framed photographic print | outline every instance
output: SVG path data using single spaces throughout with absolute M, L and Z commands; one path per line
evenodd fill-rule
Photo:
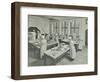
M 11 4 L 11 10 L 11 25 L 12 35 L 11 33 L 12 38 L 11 42 L 12 46 L 11 63 L 11 78 L 16 80 L 25 79 L 47 78 L 60 77 L 78 76 L 89 75 L 96 75 L 97 73 L 97 7 L 87 6 L 66 5 L 56 4 L 51 4 L 35 3 L 15 2 Z

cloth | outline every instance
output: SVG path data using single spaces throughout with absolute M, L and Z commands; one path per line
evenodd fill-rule
M 32 37 L 33 35 L 32 40 L 35 41 L 36 39 L 36 33 L 34 32 L 32 32 Z

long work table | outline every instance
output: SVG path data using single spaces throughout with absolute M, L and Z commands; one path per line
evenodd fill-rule
M 67 53 L 70 49 L 68 45 L 65 45 L 61 47 L 57 47 L 57 46 L 46 51 L 44 57 L 44 64 L 47 65 L 54 65 L 58 62 L 66 55 L 67 55 Z
M 40 58 L 40 45 L 36 44 L 38 43 L 29 42 L 28 45 L 28 54 L 32 57 L 34 57 L 38 59 Z M 47 46 L 47 50 L 51 49 L 52 48 L 57 46 L 59 44 L 56 42 L 50 42 L 52 43 L 48 43 Z

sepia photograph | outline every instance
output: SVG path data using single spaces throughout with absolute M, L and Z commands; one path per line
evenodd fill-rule
M 28 18 L 28 66 L 44 66 L 61 65 L 76 65 L 87 64 L 88 62 L 88 17 L 83 17 L 65 16 L 57 16 L 39 15 L 30 15 L 29 13 Z
M 12 28 L 12 44 L 11 65 L 11 76 L 12 78 L 17 80 L 28 79 L 49 78 L 60 77 L 79 76 L 90 75 L 97 75 L 97 58 L 98 60 L 97 51 L 97 44 L 98 46 L 97 39 L 97 33 L 98 29 L 97 24 L 97 7 L 89 6 L 68 5 L 58 4 L 53 4 L 35 3 L 19 2 L 16 2 L 12 3 Z

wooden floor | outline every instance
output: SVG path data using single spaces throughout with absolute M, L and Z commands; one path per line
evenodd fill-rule
M 87 64 L 88 62 L 87 50 L 86 46 L 82 51 L 78 51 L 77 54 L 76 59 L 75 57 L 75 61 L 74 59 L 73 61 L 68 58 L 70 57 L 67 57 L 67 56 L 61 59 L 56 65 L 68 65 L 81 64 Z M 46 66 L 44 64 L 44 60 L 42 59 L 38 59 L 30 57 L 28 57 L 29 62 L 28 60 L 28 66 Z

